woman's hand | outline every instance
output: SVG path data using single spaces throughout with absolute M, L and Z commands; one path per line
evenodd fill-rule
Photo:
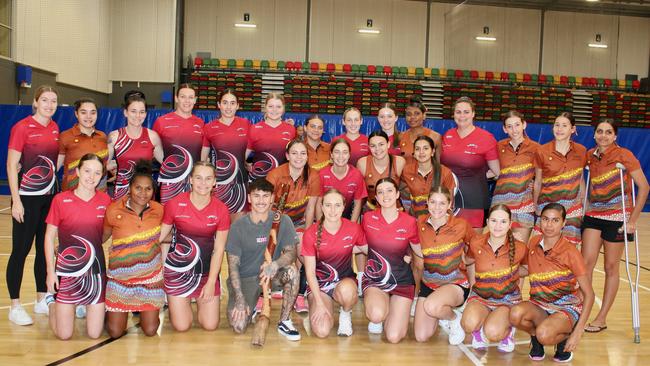
M 14 219 L 20 223 L 24 223 L 24 208 L 22 203 L 20 199 L 18 199 L 12 201 L 12 216 Z
M 59 282 L 58 277 L 55 272 L 50 272 L 48 271 L 46 279 L 47 290 L 48 292 L 53 294 L 58 292 Z

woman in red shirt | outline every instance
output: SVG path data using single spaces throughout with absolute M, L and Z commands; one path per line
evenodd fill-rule
M 396 124 L 398 119 L 396 106 L 392 103 L 384 103 L 378 112 L 377 119 L 383 132 L 385 132 L 389 140 L 389 154 L 401 156 L 402 154 L 400 147 L 401 141 L 399 132 Z
M 359 110 L 354 107 L 350 107 L 343 113 L 343 122 L 346 132 L 343 134 L 333 139 L 334 140 L 341 138 L 345 139 L 351 145 L 350 156 L 350 164 L 356 166 L 358 160 L 363 156 L 367 156 L 369 152 L 368 137 L 360 133 L 360 129 L 363 122 L 362 116 Z

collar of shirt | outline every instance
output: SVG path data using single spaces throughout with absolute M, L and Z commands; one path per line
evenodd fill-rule
M 431 216 L 429 216 L 426 221 L 426 223 L 430 225 L 432 229 L 434 229 L 435 232 L 437 236 L 438 235 L 442 229 L 446 227 L 449 223 L 450 222 L 450 218 L 448 218 L 446 222 L 442 225 L 436 229 L 432 221 Z
M 125 207 L 129 210 L 137 214 L 135 210 L 130 206 L 130 196 L 125 202 Z M 146 210 L 150 209 L 150 205 L 148 202 L 145 207 L 142 211 L 138 216 L 141 218 L 142 218 Z
M 519 144 L 515 147 L 512 142 L 512 139 L 510 139 L 508 143 L 512 148 L 516 155 L 519 151 L 520 151 L 523 145 L 527 142 L 525 137 Z
M 73 126 L 73 134 L 76 136 L 91 136 L 91 137 L 97 133 L 96 129 L 93 128 L 93 130 L 91 134 L 89 135 L 87 135 L 81 131 L 79 124 L 80 123 L 78 123 Z

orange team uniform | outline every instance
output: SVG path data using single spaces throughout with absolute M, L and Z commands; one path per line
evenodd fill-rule
M 507 138 L 498 142 L 497 148 L 500 166 L 500 174 L 496 184 L 492 199 L 491 205 L 504 204 L 512 211 L 512 218 L 513 228 L 533 228 L 535 219 L 535 204 L 533 201 L 533 189 L 535 174 L 535 155 L 540 145 L 526 137 L 515 149 L 510 143 L 511 139 Z
M 318 145 L 315 149 L 306 141 L 308 157 L 308 164 L 311 169 L 317 172 L 331 164 L 330 157 L 330 144 L 322 141 Z
M 402 155 L 408 162 L 415 159 L 413 157 L 414 149 L 414 143 L 415 139 L 421 135 L 429 136 L 434 142 L 437 147 L 441 146 L 441 135 L 438 133 L 428 128 L 423 127 L 423 132 L 418 135 L 413 134 L 410 129 L 405 131 L 400 134 L 400 142 L 399 147 Z
M 411 202 L 411 213 L 417 218 L 428 214 L 428 209 L 427 204 L 428 196 L 431 190 L 434 174 L 433 170 L 424 177 L 418 170 L 418 162 L 413 159 L 407 163 L 403 170 L 401 178 L 407 189 L 408 195 Z M 440 167 L 441 171 L 440 180 L 440 184 L 448 189 L 453 194 L 456 186 L 453 175 L 450 169 L 441 164 Z
M 372 156 L 368 155 L 366 160 L 364 180 L 366 185 L 368 195 L 365 207 L 363 208 L 367 211 L 374 210 L 376 206 L 375 197 L 376 182 L 382 178 L 390 176 L 399 188 L 400 181 L 400 177 L 397 172 L 397 166 L 395 157 L 391 157 L 392 163 L 381 173 L 377 171 L 374 165 Z
M 435 230 L 429 220 L 430 216 L 423 216 L 418 219 L 418 231 L 423 257 L 424 267 L 422 277 L 422 284 L 419 297 L 424 297 L 443 285 L 452 284 L 458 285 L 466 289 L 470 288 L 466 272 L 462 265 L 462 258 L 467 249 L 467 245 L 476 234 L 467 220 L 459 217 L 449 216 L 447 223 Z
M 515 253 L 511 264 L 510 257 L 510 244 L 506 243 L 494 251 L 488 242 L 490 234 L 486 233 L 474 237 L 470 242 L 467 257 L 475 260 L 475 281 L 468 302 L 476 301 L 493 310 L 500 306 L 512 306 L 522 301 L 521 291 L 519 287 L 519 268 L 527 253 L 526 245 L 522 242 L 517 240 L 514 241 Z
M 96 130 L 89 136 L 81 132 L 79 124 L 75 124 L 73 127 L 61 133 L 59 139 L 59 154 L 64 155 L 62 189 L 63 191 L 77 187 L 78 181 L 78 177 L 75 170 L 78 166 L 80 158 L 89 153 L 93 153 L 100 157 L 105 163 L 108 157 L 107 138 L 106 134 L 102 131 Z M 102 179 L 98 188 L 103 191 L 106 191 L 106 180 Z
M 274 185 L 275 204 L 278 204 L 284 192 L 288 192 L 285 199 L 283 213 L 290 217 L 297 231 L 304 230 L 306 225 L 305 218 L 305 213 L 309 199 L 320 195 L 320 180 L 318 172 L 309 169 L 308 180 L 305 184 L 302 174 L 298 179 L 294 181 L 289 172 L 289 163 L 285 163 L 274 169 L 267 175 L 266 179 Z M 303 168 L 308 170 L 308 167 Z
M 614 144 L 607 149 L 604 153 L 598 154 L 596 147 L 588 151 L 587 158 L 587 163 L 590 170 L 589 193 L 585 215 L 595 218 L 603 220 L 622 222 L 623 218 L 621 199 L 621 192 L 620 173 L 615 163 L 620 163 L 625 167 L 624 178 L 624 184 L 626 215 L 628 219 L 633 207 L 631 197 L 631 188 L 632 184 L 630 174 L 632 172 L 641 169 L 640 163 L 636 158 L 631 151 Z
M 585 275 L 586 271 L 584 261 L 580 251 L 563 235 L 550 250 L 545 250 L 542 244 L 542 236 L 534 236 L 529 243 L 527 256 L 523 264 L 528 264 L 530 287 L 530 295 L 529 302 L 538 306 L 550 314 L 559 312 L 567 316 L 567 320 L 574 326 L 578 320 L 582 311 L 582 301 L 578 294 L 577 277 Z
M 581 240 L 581 225 L 583 213 L 583 202 L 580 193 L 580 183 L 583 178 L 583 173 L 586 162 L 586 148 L 582 145 L 571 141 L 569 151 L 565 156 L 556 151 L 554 140 L 539 147 L 535 157 L 536 168 L 542 169 L 542 182 L 537 205 L 538 222 L 535 228 L 535 233 L 541 233 L 539 226 L 539 218 L 541 211 L 548 203 L 555 202 L 563 205 L 566 210 L 566 224 L 563 230 L 566 239 L 577 245 Z

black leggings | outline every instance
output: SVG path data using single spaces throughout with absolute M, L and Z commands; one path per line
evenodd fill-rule
M 12 218 L 12 251 L 7 265 L 6 278 L 7 285 L 11 299 L 19 299 L 24 267 L 26 258 L 30 251 L 35 237 L 35 248 L 34 274 L 37 292 L 47 292 L 46 279 L 46 265 L 44 251 L 44 240 L 46 224 L 45 221 L 52 201 L 53 195 L 45 195 L 43 196 L 20 196 L 24 209 L 24 222 L 20 223 Z

